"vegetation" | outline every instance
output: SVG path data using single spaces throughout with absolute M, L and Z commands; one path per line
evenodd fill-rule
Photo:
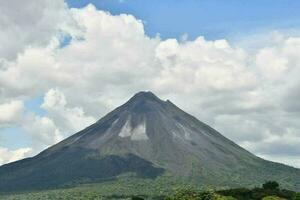
M 254 189 L 241 188 L 233 189 L 218 191 L 219 194 L 226 196 L 231 196 L 237 199 L 246 200 L 263 200 L 290 199 L 294 200 L 293 199 L 297 198 L 297 193 L 293 191 L 284 189 L 280 189 L 278 182 L 270 181 L 263 184 L 262 188 L 252 188 Z
M 265 197 L 261 200 L 282 200 L 284 199 L 276 196 L 268 196 L 266 197 Z
M 275 181 L 270 181 L 263 184 L 263 189 L 268 190 L 278 190 L 279 188 L 279 184 Z
M 293 198 L 293 200 L 300 200 L 300 193 L 296 193 Z
M 118 184 L 114 183 L 83 185 L 79 187 L 35 192 L 31 192 L 16 194 L 4 194 L 0 195 L 0 200 L 41 200 L 88 200 L 117 199 L 140 200 L 146 199 L 167 200 L 286 200 L 300 200 L 300 194 L 293 191 L 282 189 L 280 188 L 278 183 L 273 181 L 267 182 L 260 187 L 252 188 L 254 189 L 240 188 L 223 190 L 219 191 L 200 188 L 187 185 L 182 185 L 178 184 L 177 186 L 172 183 L 161 180 L 161 184 L 170 185 L 170 187 L 166 187 L 150 181 L 141 182 L 138 180 L 134 180 L 128 181 L 120 182 Z M 145 188 L 140 190 L 137 188 Z M 161 189 L 163 188 L 169 188 L 167 189 Z

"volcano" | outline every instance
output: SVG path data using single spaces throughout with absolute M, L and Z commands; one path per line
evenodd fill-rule
M 182 110 L 168 100 L 164 101 L 160 99 L 151 92 L 139 92 L 121 106 L 117 108 L 92 125 L 49 148 L 34 157 L 7 164 L 0 167 L 0 191 L 9 191 L 32 190 L 61 187 L 66 185 L 111 181 L 117 180 L 121 175 L 125 174 L 142 179 L 150 179 L 154 180 L 161 177 L 197 183 L 203 185 L 236 187 L 241 186 L 248 186 L 262 183 L 268 180 L 273 180 L 290 189 L 300 189 L 300 170 L 289 166 L 264 160 L 252 154 L 225 137 L 215 130 Z

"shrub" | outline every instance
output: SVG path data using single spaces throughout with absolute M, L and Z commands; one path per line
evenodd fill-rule
M 144 200 L 144 198 L 136 196 L 134 196 L 130 199 L 135 200 Z
M 166 198 L 166 200 L 216 200 L 217 198 L 215 194 L 213 192 L 209 191 L 204 191 L 186 190 L 180 190 L 176 192 L 174 192 L 176 193 L 172 196 Z
M 300 200 L 300 193 L 296 193 L 293 198 L 293 200 Z
M 226 190 L 218 191 L 218 194 L 225 196 L 229 196 L 233 197 L 237 199 L 251 199 L 252 195 L 252 191 L 250 189 L 244 188 L 238 188 L 234 189 L 230 189 Z
M 237 199 L 231 196 L 226 196 L 216 195 L 216 200 L 235 200 Z
M 263 189 L 271 190 L 275 190 L 279 189 L 279 184 L 275 181 L 269 181 L 263 184 Z
M 284 199 L 276 196 L 268 196 L 261 199 L 264 200 L 282 200 Z

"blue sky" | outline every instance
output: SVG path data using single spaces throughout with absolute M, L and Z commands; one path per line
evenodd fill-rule
M 215 39 L 237 37 L 235 36 L 273 29 L 277 30 L 284 29 L 293 29 L 299 27 L 300 23 L 300 1 L 288 0 L 225 0 L 187 0 L 183 1 L 175 0 L 153 0 L 149 1 L 145 0 L 80 0 L 76 1 L 72 0 L 67 0 L 69 7 L 82 7 L 90 3 L 94 4 L 99 9 L 106 10 L 115 15 L 122 13 L 131 14 L 144 21 L 146 33 L 150 36 L 155 36 L 158 32 L 163 39 L 168 38 L 178 38 L 187 32 L 190 40 L 200 35 L 204 36 L 208 39 Z
M 0 137 L 1 141 L 0 145 L 11 149 L 11 150 L 15 150 L 19 148 L 27 147 L 27 146 L 31 145 L 31 141 L 29 137 L 25 134 L 23 133 L 22 129 L 16 126 L 17 127 L 12 127 L 4 128 L 0 129 Z

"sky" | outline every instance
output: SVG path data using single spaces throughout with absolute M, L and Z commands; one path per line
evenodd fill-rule
M 230 36 L 234 37 L 236 34 L 255 33 L 255 31 L 261 31 L 272 28 L 274 29 L 297 28 L 300 24 L 300 15 L 298 10 L 300 3 L 296 1 L 284 0 L 273 1 L 271 0 L 257 0 L 251 1 L 243 0 L 239 1 L 235 0 L 192 0 L 182 1 L 166 0 L 162 1 L 158 0 L 149 1 L 137 0 L 125 0 L 121 1 L 115 0 L 88 0 L 76 1 L 70 0 L 66 2 L 72 7 L 83 7 L 92 2 L 98 9 L 106 10 L 115 15 L 123 13 L 131 14 L 145 22 L 145 28 L 146 34 L 153 37 L 160 33 L 162 39 L 173 38 L 179 38 L 184 34 L 188 34 L 191 40 L 201 35 L 208 39 L 222 39 Z
M 300 2 L 288 0 L 251 0 L 189 0 L 185 1 L 169 0 L 160 1 L 132 0 L 24 0 L 0 1 L 0 165 L 33 155 L 90 125 L 139 91 L 150 90 L 163 99 L 168 99 L 243 147 L 261 157 L 300 168 L 300 105 L 299 101 L 300 93 L 300 14 L 298 10 Z

